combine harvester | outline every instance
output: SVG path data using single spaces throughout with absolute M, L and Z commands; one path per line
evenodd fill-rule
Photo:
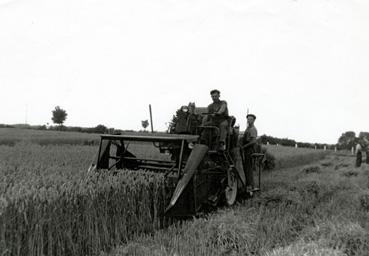
M 243 169 L 242 159 L 238 145 L 239 130 L 234 127 L 235 117 L 229 117 L 229 125 L 225 150 L 219 150 L 219 128 L 215 126 L 202 126 L 201 121 L 204 115 L 209 115 L 203 112 L 205 108 L 196 108 L 191 104 L 178 110 L 168 133 L 126 133 L 118 135 L 102 135 L 96 163 L 93 168 L 97 170 L 135 170 L 142 169 L 155 172 L 161 172 L 165 174 L 168 194 L 169 192 L 170 202 L 166 208 L 165 215 L 169 217 L 178 217 L 195 216 L 207 209 L 222 204 L 230 206 L 234 204 L 238 194 L 250 192 L 246 190 L 246 176 Z M 260 189 L 260 177 L 262 165 L 263 154 L 253 154 L 254 169 L 258 174 L 258 186 Z M 157 148 L 155 153 L 150 152 L 149 157 L 141 152 L 150 148 L 150 143 L 152 148 Z

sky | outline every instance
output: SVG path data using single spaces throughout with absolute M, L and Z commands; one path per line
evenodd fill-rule
M 227 101 L 230 114 L 236 117 L 241 130 L 245 130 L 247 110 L 257 116 L 256 125 L 259 135 L 264 134 L 306 142 L 335 143 L 344 131 L 369 131 L 368 107 L 369 103 L 369 1 L 363 0 L 114 0 L 0 0 L 0 123 L 28 123 L 34 125 L 51 123 L 51 112 L 57 105 L 66 110 L 68 114 L 65 125 L 91 127 L 101 124 L 120 129 L 142 129 L 141 120 L 149 119 L 148 104 L 152 105 L 154 130 L 165 130 L 177 108 L 192 101 L 201 108 L 211 103 L 210 90 L 217 89 L 221 91 L 221 99 Z

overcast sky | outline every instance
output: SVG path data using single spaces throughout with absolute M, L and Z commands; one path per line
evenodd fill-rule
M 257 116 L 256 125 L 259 135 L 264 134 L 310 142 L 335 143 L 343 131 L 369 131 L 369 0 L 125 0 L 0 0 L 0 123 L 23 123 L 38 124 L 51 123 L 51 111 L 57 104 L 65 109 L 68 115 L 65 125 L 74 126 L 95 126 L 99 124 L 122 129 L 141 129 L 141 120 L 149 119 L 148 103 L 152 103 L 155 129 L 164 131 L 176 109 L 191 102 L 195 102 L 197 106 L 207 106 L 211 101 L 209 91 L 215 88 L 221 90 L 221 98 L 227 101 L 230 113 L 235 116 L 243 131 L 246 126 L 245 116 L 248 109 Z

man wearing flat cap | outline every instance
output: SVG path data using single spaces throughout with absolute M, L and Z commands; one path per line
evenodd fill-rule
M 220 91 L 215 89 L 210 92 L 210 93 L 213 103 L 208 106 L 207 108 L 210 115 L 205 117 L 203 121 L 203 125 L 213 125 L 219 127 L 220 132 L 219 147 L 220 150 L 225 150 L 225 143 L 227 134 L 228 120 L 229 115 L 228 113 L 227 102 L 222 100 L 220 100 Z
M 254 183 L 252 165 L 252 159 L 251 155 L 259 151 L 259 146 L 256 141 L 257 137 L 257 130 L 254 124 L 256 117 L 254 114 L 249 114 L 246 116 L 248 125 L 247 127 L 242 138 L 240 145 L 242 149 L 243 153 L 244 161 L 244 168 L 246 176 L 246 185 L 249 187 L 254 188 Z

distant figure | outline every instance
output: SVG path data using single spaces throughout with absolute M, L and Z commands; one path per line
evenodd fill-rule
M 227 102 L 222 100 L 220 100 L 220 91 L 215 89 L 210 92 L 211 97 L 213 101 L 213 103 L 208 106 L 208 112 L 210 115 L 205 116 L 203 120 L 203 125 L 209 125 L 216 126 L 218 127 L 220 131 L 219 146 L 219 150 L 225 150 L 225 143 L 227 134 L 228 122 L 229 115 L 228 113 Z
M 256 141 L 257 137 L 257 130 L 255 126 L 254 125 L 255 119 L 256 121 L 256 116 L 252 114 L 249 114 L 246 116 L 247 120 L 247 128 L 245 131 L 240 143 L 242 154 L 243 152 L 244 162 L 244 168 L 246 176 L 246 185 L 249 189 L 253 189 L 254 187 L 254 182 L 252 164 L 252 158 L 251 156 L 252 154 L 260 151 L 260 148 Z
M 366 156 L 366 163 L 369 164 L 369 141 L 366 135 L 364 135 L 360 138 L 359 139 L 358 143 L 356 146 L 356 151 L 355 149 L 356 155 L 356 167 L 360 167 L 362 162 L 362 152 L 365 152 Z

